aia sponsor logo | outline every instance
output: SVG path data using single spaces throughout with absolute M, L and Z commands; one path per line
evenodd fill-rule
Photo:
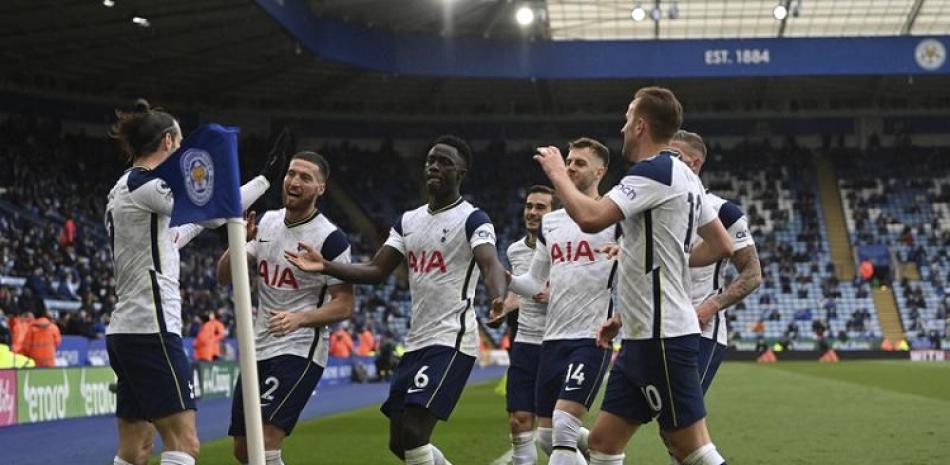
M 425 273 L 436 272 L 445 273 L 447 270 L 443 254 L 439 250 L 431 251 L 422 250 L 417 256 L 416 252 L 410 251 L 407 258 L 409 268 L 412 272 L 419 273 Z

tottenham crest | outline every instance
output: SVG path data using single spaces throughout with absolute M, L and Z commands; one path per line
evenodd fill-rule
M 947 52 L 945 47 L 940 41 L 933 39 L 925 39 L 918 44 L 915 50 L 915 58 L 918 65 L 922 68 L 929 71 L 934 71 L 942 67 L 946 60 L 946 56 Z
M 209 202 L 213 194 L 214 178 L 214 163 L 209 153 L 203 150 L 196 148 L 190 148 L 182 156 L 180 160 L 180 165 L 187 194 L 190 200 L 197 206 L 204 206 Z

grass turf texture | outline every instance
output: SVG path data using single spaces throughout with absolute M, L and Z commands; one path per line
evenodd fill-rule
M 950 362 L 861 362 L 822 364 L 814 362 L 783 362 L 767 366 L 744 363 L 725 363 L 707 396 L 708 421 L 715 443 L 730 464 L 936 465 L 950 463 Z M 366 408 L 300 423 L 284 447 L 283 457 L 289 465 L 333 464 L 337 465 L 400 464 L 387 450 L 388 424 L 377 408 Z M 455 465 L 489 465 L 509 449 L 504 399 L 494 392 L 495 382 L 469 386 L 449 422 L 438 425 L 433 441 Z M 654 422 L 640 429 L 626 450 L 628 464 L 668 464 Z M 230 438 L 203 444 L 200 464 L 233 464 Z M 587 422 L 591 424 L 601 400 L 597 400 Z

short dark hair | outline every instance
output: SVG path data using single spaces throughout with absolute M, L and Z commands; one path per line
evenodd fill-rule
M 684 142 L 701 154 L 705 161 L 707 154 L 707 147 L 702 137 L 696 133 L 680 129 L 676 132 L 672 138 L 672 140 L 678 140 Z
M 582 137 L 569 142 L 569 150 L 580 149 L 590 149 L 596 156 L 602 160 L 605 167 L 609 167 L 610 157 L 610 151 L 604 144 L 594 139 L 586 137 Z
M 138 99 L 130 104 L 122 106 L 114 111 L 118 120 L 110 129 L 109 136 L 119 142 L 120 148 L 130 162 L 142 156 L 156 151 L 163 137 L 169 133 L 178 134 L 175 124 L 177 120 L 170 114 L 158 108 L 152 108 L 145 99 Z
M 296 159 L 301 159 L 312 163 L 318 166 L 320 171 L 320 175 L 323 177 L 322 181 L 326 181 L 329 177 L 330 173 L 330 167 L 328 161 L 323 156 L 316 152 L 304 150 L 297 153 L 292 156 L 291 160 Z
M 673 92 L 665 88 L 654 86 L 640 88 L 635 95 L 635 99 L 640 99 L 637 108 L 638 115 L 649 123 L 650 137 L 657 142 L 670 140 L 683 123 L 683 109 Z
M 472 163 L 472 151 L 469 145 L 464 140 L 457 136 L 451 135 L 442 135 L 437 138 L 430 144 L 430 148 L 438 144 L 444 144 L 455 148 L 466 164 L 465 168 L 470 170 Z
M 552 200 L 551 206 L 552 210 L 559 208 L 559 200 L 557 196 L 554 189 L 548 186 L 542 185 L 533 185 L 528 188 L 526 195 L 535 194 L 535 193 L 542 194 L 546 194 L 551 196 Z

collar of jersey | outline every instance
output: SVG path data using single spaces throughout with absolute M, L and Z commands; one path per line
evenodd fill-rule
M 435 215 L 452 209 L 459 205 L 463 202 L 463 197 L 460 196 L 457 200 L 446 206 L 440 208 L 436 210 L 432 210 L 431 208 L 427 206 L 427 212 L 431 215 Z
M 302 220 L 295 222 L 291 223 L 287 223 L 286 216 L 284 220 L 284 223 L 287 228 L 291 228 L 305 224 L 311 221 L 315 218 L 320 215 L 319 209 L 315 209 L 314 213 L 310 216 Z

